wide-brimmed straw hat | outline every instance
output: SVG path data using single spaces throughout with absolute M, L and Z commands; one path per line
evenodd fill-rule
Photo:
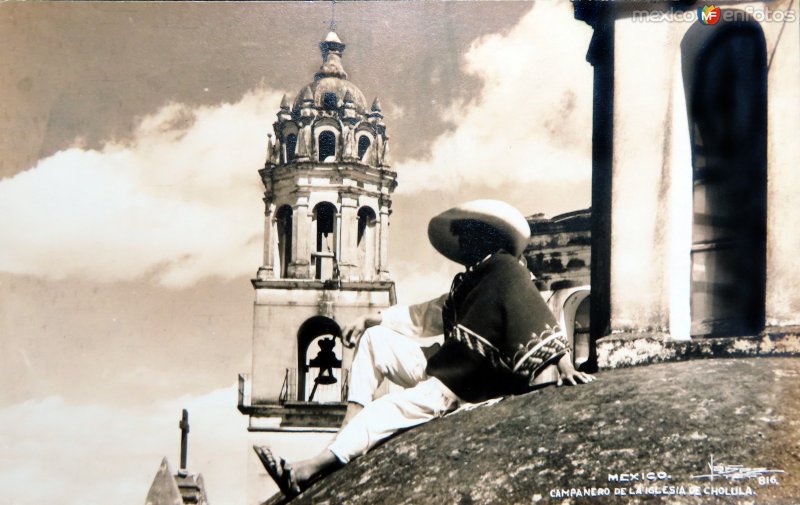
M 460 249 L 458 237 L 452 230 L 452 223 L 463 220 L 476 220 L 491 226 L 507 239 L 508 246 L 512 249 L 507 251 L 517 257 L 521 256 L 528 243 L 530 236 L 530 227 L 524 216 L 515 208 L 506 202 L 495 200 L 484 199 L 470 201 L 445 211 L 431 219 L 428 228 L 429 240 L 436 250 L 446 257 L 458 263 L 465 264 L 465 260 Z

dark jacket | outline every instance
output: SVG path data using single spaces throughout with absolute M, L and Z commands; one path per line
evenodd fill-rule
M 566 338 L 558 329 L 553 315 L 533 283 L 530 273 L 516 258 L 506 252 L 499 252 L 457 276 L 441 310 L 445 340 L 440 349 L 428 358 L 427 373 L 441 381 L 464 401 L 476 402 L 525 391 L 533 375 L 544 365 L 567 351 Z M 433 316 L 430 306 L 419 305 L 410 307 L 412 319 Z

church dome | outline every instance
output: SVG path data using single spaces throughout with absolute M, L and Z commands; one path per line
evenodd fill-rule
M 298 94 L 293 106 L 293 111 L 298 111 L 306 99 L 313 98 L 314 106 L 319 107 L 324 107 L 326 103 L 331 98 L 325 98 L 331 94 L 336 96 L 336 107 L 341 107 L 344 103 L 349 91 L 355 108 L 359 113 L 363 114 L 367 112 L 367 102 L 365 97 L 361 90 L 351 82 L 347 80 L 335 77 L 324 77 L 303 87 Z
M 351 100 L 355 109 L 362 114 L 367 112 L 367 102 L 361 90 L 351 82 L 347 80 L 347 75 L 341 63 L 342 54 L 346 46 L 340 40 L 335 32 L 331 31 L 327 35 L 326 39 L 319 44 L 322 55 L 323 63 L 316 75 L 314 81 L 303 87 L 298 93 L 293 105 L 293 111 L 298 112 L 305 101 L 313 100 L 314 106 L 322 108 L 334 108 L 342 107 L 347 100 Z M 335 104 L 332 102 L 335 96 Z

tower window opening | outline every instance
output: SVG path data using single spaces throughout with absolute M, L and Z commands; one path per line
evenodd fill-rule
M 336 94 L 331 92 L 323 94 L 323 108 L 327 110 L 335 110 L 338 106 L 338 102 Z
M 368 149 L 371 143 L 370 139 L 367 135 L 363 135 L 359 137 L 358 144 L 358 159 L 361 160 L 364 156 Z
M 319 161 L 324 162 L 335 161 L 336 149 L 336 135 L 330 131 L 324 131 L 318 136 L 319 151 Z
M 358 228 L 357 241 L 358 245 L 361 245 L 368 228 L 368 227 L 372 228 L 375 224 L 376 218 L 374 211 L 368 207 L 363 207 L 358 210 Z
M 279 272 L 281 278 L 288 278 L 288 268 L 292 260 L 292 218 L 293 212 L 291 206 L 287 205 L 283 205 L 278 210 L 276 215 L 278 242 Z
M 316 225 L 316 252 L 314 253 L 315 267 L 315 279 L 325 280 L 333 278 L 336 258 L 335 230 L 336 209 L 334 205 L 328 202 L 323 202 L 314 207 L 314 218 Z
M 297 137 L 294 133 L 290 133 L 292 134 L 287 135 L 285 143 L 286 154 L 285 157 L 287 162 L 292 161 L 295 157 L 296 148 L 297 142 Z

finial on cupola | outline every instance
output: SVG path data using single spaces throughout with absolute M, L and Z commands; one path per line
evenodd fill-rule
M 284 94 L 280 104 L 280 108 L 277 114 L 279 121 L 287 121 L 291 120 L 291 109 L 292 105 L 291 102 L 286 94 Z
M 300 96 L 301 105 L 300 106 L 300 115 L 304 117 L 315 116 L 316 114 L 315 105 L 314 94 L 310 86 L 306 86 L 302 92 Z
M 346 46 L 339 38 L 335 30 L 336 26 L 334 17 L 335 1 L 332 1 L 332 15 L 330 29 L 324 41 L 320 42 L 319 45 L 322 55 L 323 63 L 319 70 L 315 76 L 316 81 L 325 77 L 334 77 L 347 80 L 347 74 L 342 66 L 341 59 L 344 50 Z
M 314 96 L 313 92 L 310 87 L 306 86 L 301 96 L 301 101 L 304 103 L 313 103 L 314 101 Z
M 356 110 L 355 100 L 350 90 L 347 90 L 343 99 L 344 117 L 352 119 L 356 117 Z
M 371 123 L 379 125 L 383 124 L 382 120 L 384 117 L 381 111 L 381 106 L 378 98 L 376 97 L 373 102 L 372 107 L 371 105 L 371 110 L 368 115 L 368 119 Z

